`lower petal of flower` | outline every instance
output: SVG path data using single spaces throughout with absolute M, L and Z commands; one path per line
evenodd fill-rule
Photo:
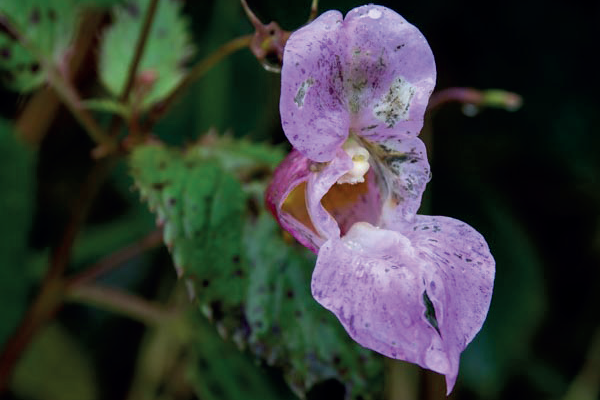
M 356 223 L 342 239 L 331 239 L 321 247 L 312 280 L 312 293 L 316 300 L 335 314 L 353 339 L 362 345 L 390 357 L 407 361 L 446 375 L 448 393 L 452 390 L 457 376 L 460 353 L 481 327 L 489 306 L 494 273 L 494 262 L 485 243 L 479 234 L 468 226 L 451 218 L 418 216 L 411 230 L 402 233 L 375 227 L 367 223 Z

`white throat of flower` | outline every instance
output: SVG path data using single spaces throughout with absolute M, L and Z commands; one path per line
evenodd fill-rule
M 341 148 L 351 157 L 353 164 L 353 168 L 337 180 L 337 184 L 342 184 L 346 183 L 353 184 L 364 182 L 364 177 L 370 166 L 368 161 L 369 159 L 369 151 L 363 147 L 355 140 L 351 138 L 348 138 Z

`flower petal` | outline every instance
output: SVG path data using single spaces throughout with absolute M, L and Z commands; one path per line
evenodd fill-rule
M 311 173 L 309 166 L 312 162 L 294 149 L 276 169 L 272 180 L 265 193 L 265 199 L 267 206 L 283 228 L 295 237 L 300 243 L 316 253 L 325 240 L 315 230 L 307 211 L 305 198 L 306 184 Z
M 421 204 L 422 195 L 431 176 L 425 144 L 417 137 L 404 139 L 393 139 L 387 140 L 380 144 L 371 144 L 370 151 L 376 156 L 372 158 L 378 162 L 379 175 L 383 177 L 385 185 L 382 189 L 384 200 L 379 226 L 399 231 L 401 226 L 412 222 Z
M 349 115 L 344 104 L 343 93 L 343 78 L 341 74 L 341 66 L 345 51 L 341 30 L 342 14 L 337 11 L 328 11 L 320 16 L 311 23 L 292 33 L 285 46 L 282 70 L 280 109 L 282 124 L 285 133 L 292 145 L 311 160 L 321 162 L 330 161 L 335 155 L 337 150 L 345 140 L 349 131 Z
M 356 223 L 344 238 L 328 240 L 320 249 L 312 281 L 312 293 L 316 300 L 335 314 L 353 339 L 362 345 L 390 357 L 407 361 L 446 375 L 448 393 L 452 390 L 457 376 L 460 353 L 481 327 L 489 306 L 494 276 L 494 261 L 483 238 L 469 226 L 451 218 L 418 216 L 416 223 L 407 234 L 378 228 L 366 223 Z
M 351 128 L 359 135 L 371 141 L 380 142 L 390 138 L 404 138 L 417 136 L 422 128 L 424 115 L 429 97 L 435 86 L 436 73 L 434 57 L 428 43 L 419 30 L 394 11 L 385 7 L 374 5 L 368 5 L 352 9 L 346 16 L 343 25 L 348 55 L 347 63 L 344 68 L 344 83 L 352 116 Z
M 352 168 L 353 164 L 352 160 L 348 154 L 342 149 L 338 149 L 335 157 L 330 163 L 322 164 L 320 169 L 315 171 L 309 176 L 306 197 L 308 212 L 315 227 L 322 237 L 327 239 L 340 237 L 340 229 L 337 222 L 325 208 L 321 202 L 323 198 L 342 176 Z
M 280 110 L 283 128 L 292 145 L 311 160 L 322 162 L 333 160 L 336 151 L 344 142 L 350 131 L 371 141 L 380 142 L 390 138 L 405 138 L 417 136 L 422 127 L 424 114 L 429 97 L 435 84 L 435 63 L 429 46 L 420 31 L 393 11 L 382 6 L 368 5 L 351 10 L 344 21 L 338 11 L 326 12 L 314 21 L 291 35 L 286 44 L 282 72 Z

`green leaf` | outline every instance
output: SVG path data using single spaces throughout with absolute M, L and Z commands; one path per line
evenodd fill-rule
M 2 0 L 0 4 L 0 21 L 9 27 L 8 31 L 0 30 L 0 70 L 5 83 L 16 90 L 23 92 L 31 91 L 41 85 L 46 79 L 46 66 L 65 65 L 68 50 L 76 30 L 81 2 L 74 0 Z
M 82 105 L 91 110 L 93 110 L 110 113 L 116 114 L 124 118 L 128 119 L 131 112 L 128 107 L 114 100 L 110 99 L 90 99 L 82 101 Z
M 30 284 L 28 270 L 24 265 L 27 260 L 27 236 L 32 216 L 33 205 L 34 169 L 34 155 L 20 143 L 16 139 L 8 124 L 0 119 L 0 186 L 2 190 L 0 205 L 2 212 L 2 222 L 0 226 L 0 316 L 0 346 L 4 343 L 21 318 L 27 304 L 28 289 Z
M 373 384 L 374 377 L 382 374 L 381 358 L 375 353 L 356 344 L 348 335 L 332 313 L 320 306 L 313 298 L 310 291 L 311 274 L 315 263 L 315 257 L 307 251 L 300 251 L 284 241 L 281 230 L 272 217 L 263 211 L 256 221 L 247 223 L 245 237 L 247 255 L 250 265 L 250 275 L 245 312 L 251 331 L 249 340 L 252 350 L 272 364 L 283 367 L 288 382 L 297 394 L 301 395 L 310 389 L 315 383 L 332 378 L 344 383 L 351 397 L 361 396 L 365 398 L 376 395 L 379 388 Z
M 131 156 L 130 162 L 135 183 L 152 210 L 156 213 L 159 223 L 163 225 L 165 242 L 169 248 L 179 275 L 191 279 L 199 289 L 197 295 L 201 305 L 205 306 L 218 301 L 224 308 L 240 305 L 244 291 L 244 283 L 240 268 L 242 261 L 242 229 L 245 197 L 240 184 L 234 177 L 209 160 L 204 160 L 192 151 L 184 153 L 159 145 L 138 146 Z M 224 292 L 230 293 L 225 299 L 219 296 Z
M 87 352 L 66 330 L 57 324 L 53 324 L 44 329 L 27 349 L 15 370 L 11 388 L 19 397 L 34 400 L 93 400 L 97 398 L 97 386 L 92 363 L 86 356 Z
M 249 183 L 261 178 L 264 180 L 284 158 L 285 154 L 282 148 L 271 146 L 266 144 L 254 143 L 244 139 L 235 139 L 229 136 L 218 136 L 211 131 L 202 137 L 201 141 L 201 145 L 192 147 L 187 151 L 196 153 L 200 157 L 207 160 L 211 160 L 219 164 L 223 168 L 233 174 L 240 180 L 245 183 Z
M 164 98 L 177 86 L 184 76 L 183 64 L 193 52 L 188 33 L 187 21 L 181 16 L 181 3 L 176 1 L 160 1 L 158 5 L 137 72 L 139 77 L 145 76 L 148 80 L 145 87 L 139 86 L 133 90 L 129 100 L 135 102 L 138 108 L 144 110 Z M 131 64 L 134 56 L 134 49 L 139 39 L 150 0 L 131 0 L 124 5 L 114 7 L 114 23 L 107 30 L 103 38 L 100 51 L 100 76 L 104 85 L 113 96 L 118 97 L 123 93 Z
M 315 260 L 313 255 L 286 243 L 278 226 L 262 205 L 262 190 L 271 170 L 282 155 L 280 150 L 244 141 L 206 136 L 203 140 L 204 146 L 192 146 L 184 153 L 156 144 L 137 147 L 130 160 L 133 175 L 141 194 L 164 226 L 165 238 L 180 274 L 189 278 L 202 310 L 215 323 L 222 337 L 231 338 L 241 348 L 247 347 L 268 364 L 281 369 L 293 390 L 302 397 L 317 383 L 332 378 L 344 383 L 351 397 L 368 397 L 379 392 L 373 378 L 381 375 L 381 361 L 376 354 L 361 347 L 351 340 L 334 316 L 315 302 L 310 293 L 310 282 Z M 246 196 L 255 196 L 253 216 L 248 213 L 243 223 Z M 245 180 L 243 187 L 231 174 Z M 265 169 L 266 173 L 248 173 Z

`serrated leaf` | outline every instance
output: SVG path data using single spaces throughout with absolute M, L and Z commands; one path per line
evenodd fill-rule
M 130 159 L 132 172 L 136 185 L 152 210 L 156 213 L 159 223 L 163 225 L 165 242 L 169 248 L 179 274 L 192 280 L 198 288 L 197 295 L 201 305 L 207 305 L 218 301 L 221 307 L 240 305 L 244 291 L 243 277 L 239 266 L 242 262 L 242 230 L 245 196 L 238 181 L 214 163 L 203 159 L 193 152 L 183 153 L 158 145 L 137 146 Z M 224 292 L 230 293 L 225 299 L 220 295 Z
M 146 75 L 149 79 L 145 87 L 139 87 L 137 91 L 133 90 L 130 100 L 141 103 L 135 105 L 140 109 L 144 110 L 164 98 L 174 89 L 184 76 L 183 64 L 193 52 L 190 42 L 186 20 L 181 15 L 181 3 L 176 1 L 159 1 L 138 69 L 138 76 Z M 125 5 L 114 7 L 114 23 L 107 30 L 103 38 L 100 51 L 100 76 L 104 85 L 113 96 L 118 97 L 123 93 L 131 64 L 134 56 L 134 48 L 139 39 L 150 0 L 129 0 Z
M 3 0 L 0 4 L 0 21 L 8 25 L 9 31 L 0 30 L 0 68 L 3 80 L 7 85 L 19 91 L 26 92 L 35 89 L 45 81 L 45 72 L 44 65 L 64 65 L 67 51 L 71 43 L 76 30 L 80 7 L 84 2 L 73 0 Z
M 193 147 L 189 151 L 194 152 L 204 159 L 209 160 L 213 160 L 218 163 L 226 170 L 234 174 L 237 178 L 243 182 L 264 178 L 266 174 L 270 174 L 278 164 L 283 160 L 285 153 L 281 148 L 262 143 L 255 143 L 245 139 L 235 139 L 229 136 L 218 136 L 212 132 L 202 137 L 201 145 Z
M 30 285 L 28 271 L 24 266 L 27 259 L 27 236 L 30 225 L 33 203 L 34 158 L 32 153 L 16 140 L 15 136 L 6 121 L 0 120 L 0 185 L 2 192 L 0 199 L 0 206 L 2 210 L 2 222 L 0 226 L 0 299 L 0 346 L 4 343 L 8 336 L 14 329 L 21 318 L 27 304 L 28 289 Z

